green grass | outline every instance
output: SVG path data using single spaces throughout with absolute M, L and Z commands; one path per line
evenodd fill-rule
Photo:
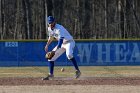
M 82 73 L 82 77 L 140 77 L 140 66 L 80 66 L 80 69 Z M 46 76 L 48 72 L 48 68 L 46 67 L 0 67 L 0 77 L 42 77 Z M 73 66 L 70 66 L 62 67 L 66 70 L 63 72 L 61 72 L 61 68 L 62 68 L 60 65 L 59 67 L 55 67 L 54 74 L 55 72 L 55 76 L 64 77 L 73 77 L 74 75 L 74 71 L 75 73 Z

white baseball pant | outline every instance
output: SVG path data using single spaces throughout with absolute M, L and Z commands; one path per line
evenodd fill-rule
M 62 48 L 57 49 L 57 51 L 56 49 L 56 47 L 51 51 L 55 51 L 55 49 L 56 51 L 55 53 L 55 55 L 51 58 L 53 59 L 47 61 L 54 61 L 66 51 L 66 55 L 68 59 L 74 58 L 73 57 L 73 52 L 75 45 L 75 41 L 73 40 L 70 41 L 66 43 L 63 43 L 61 47 Z

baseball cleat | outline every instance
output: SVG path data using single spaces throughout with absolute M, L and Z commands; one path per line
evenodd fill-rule
M 48 74 L 48 76 L 44 78 L 41 79 L 43 80 L 53 80 L 54 76 L 55 75 Z
M 81 74 L 81 72 L 77 70 L 75 73 L 75 79 L 79 78 Z

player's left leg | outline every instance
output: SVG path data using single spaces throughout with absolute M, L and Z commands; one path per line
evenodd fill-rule
M 75 78 L 79 78 L 81 74 L 80 70 L 77 64 L 77 62 L 74 56 L 73 55 L 73 51 L 75 46 L 75 42 L 74 41 L 69 43 L 68 43 L 65 45 L 67 58 L 72 62 L 74 67 L 76 71 L 75 74 Z
M 73 58 L 69 59 L 73 64 L 75 68 L 75 70 L 76 70 L 80 71 L 78 65 L 77 66 L 77 62 L 75 58 L 76 57 L 71 57 Z
M 77 62 L 74 57 L 70 59 L 72 62 L 76 70 L 75 73 L 75 77 L 76 79 L 80 77 L 81 73 L 77 64 Z

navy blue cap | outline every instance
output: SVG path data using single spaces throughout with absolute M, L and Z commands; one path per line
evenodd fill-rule
M 55 20 L 53 16 L 48 16 L 47 20 L 48 18 L 48 21 L 49 25 L 51 23 L 55 21 L 53 20 Z

